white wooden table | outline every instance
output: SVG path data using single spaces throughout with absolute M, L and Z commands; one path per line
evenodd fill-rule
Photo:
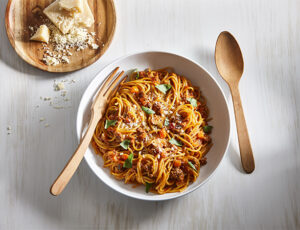
M 4 13 L 7 1 L 1 0 L 0 37 L 0 100 L 1 104 L 0 125 L 0 229 L 192 229 L 300 229 L 300 223 L 300 55 L 300 0 L 210 0 L 153 0 L 149 1 L 133 0 L 116 0 L 118 26 L 112 45 L 104 56 L 93 65 L 80 71 L 67 74 L 54 74 L 43 72 L 30 66 L 20 59 L 10 45 L 5 32 L 4 21 Z M 200 63 L 210 71 L 223 88 L 230 103 L 232 119 L 234 122 L 232 105 L 228 88 L 218 74 L 214 62 L 214 47 L 217 36 L 223 29 L 232 32 L 240 43 L 245 58 L 245 72 L 240 84 L 240 89 L 250 136 L 256 161 L 256 170 L 252 175 L 245 175 L 241 169 L 235 125 L 232 125 L 233 133 L 229 150 L 224 160 L 211 180 L 198 190 L 179 199 L 162 202 L 145 202 L 125 197 L 105 186 L 90 170 L 84 160 L 66 190 L 58 197 L 52 197 L 49 193 L 49 187 L 76 147 L 75 122 L 78 104 L 85 89 L 94 76 L 108 63 L 120 56 L 138 51 L 153 50 L 169 51 L 184 55 Z M 65 109 L 55 109 L 39 98 L 60 96 L 53 89 L 53 82 L 54 80 L 75 79 L 77 83 L 67 84 L 69 102 L 63 101 Z M 42 116 L 46 121 L 39 121 Z M 6 130 L 11 125 L 11 131 Z

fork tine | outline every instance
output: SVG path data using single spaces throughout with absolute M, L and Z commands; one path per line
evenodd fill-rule
M 108 85 L 110 82 L 114 77 L 119 69 L 119 67 L 116 67 L 105 81 L 102 85 L 101 90 L 103 89 L 104 91 L 105 89 Z
M 108 91 L 106 92 L 108 95 L 107 97 L 109 101 L 111 98 L 117 91 L 123 83 L 127 80 L 128 76 L 129 75 L 126 75 L 114 89 L 109 92 Z
M 116 67 L 111 73 L 107 79 L 105 81 L 100 87 L 98 91 L 96 96 L 95 97 L 93 105 L 102 94 L 103 91 L 107 89 L 105 89 L 106 87 L 113 78 L 118 70 L 119 70 L 119 67 Z
M 121 78 L 124 73 L 124 71 L 122 71 L 114 80 L 111 84 L 110 86 L 103 95 L 104 96 L 108 95 L 107 94 L 109 95 L 115 88 L 115 87 L 117 84 L 120 78 Z

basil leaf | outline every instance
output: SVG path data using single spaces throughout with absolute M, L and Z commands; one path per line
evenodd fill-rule
M 197 172 L 197 170 L 195 166 L 189 161 L 188 160 L 188 165 L 195 171 Z
M 123 165 L 124 168 L 132 168 L 132 164 L 133 156 L 134 156 L 132 152 L 125 161 Z
M 139 73 L 138 69 L 134 69 L 133 74 L 136 73 L 136 80 L 139 79 Z
M 193 98 L 189 98 L 187 99 L 193 107 L 197 107 L 197 100 Z
M 169 140 L 169 143 L 179 146 L 182 146 L 182 143 L 173 138 Z
M 121 147 L 127 150 L 129 146 L 130 142 L 130 140 L 125 140 L 121 142 L 120 145 Z
M 162 84 L 154 86 L 163 93 L 166 94 L 168 90 L 172 88 L 172 86 L 168 84 Z
M 142 106 L 142 110 L 146 112 L 148 114 L 155 114 L 155 112 L 149 108 Z
M 145 191 L 146 189 L 146 193 L 148 193 L 152 185 L 151 183 L 146 182 L 146 186 L 145 184 L 146 188 Z
M 167 117 L 164 122 L 165 127 L 166 126 L 169 126 L 169 119 Z
M 114 126 L 116 124 L 117 120 L 107 120 L 106 119 L 104 128 L 106 129 L 110 127 L 110 126 Z
M 208 125 L 203 127 L 203 131 L 206 133 L 210 133 L 213 127 Z

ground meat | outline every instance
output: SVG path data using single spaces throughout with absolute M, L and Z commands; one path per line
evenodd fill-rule
M 150 177 L 154 177 L 153 176 L 151 173 L 151 166 L 146 164 L 141 164 L 141 168 L 143 175 L 146 175 Z
M 183 170 L 177 167 L 173 167 L 170 172 L 170 177 L 168 177 L 172 180 L 175 180 L 177 182 L 183 182 L 184 178 L 184 174 Z
M 152 143 L 147 147 L 148 151 L 149 154 L 156 155 L 161 153 L 162 152 L 161 147 L 161 145 L 157 143 L 153 142 L 155 143 Z
M 110 110 L 108 115 L 108 119 L 111 120 L 120 120 L 120 118 L 118 116 L 118 111 L 116 110 Z
M 162 115 L 163 111 L 161 104 L 157 102 L 156 101 L 153 105 L 152 109 L 154 110 L 157 115 Z
M 140 142 L 145 140 L 147 136 L 146 132 L 141 128 L 139 127 L 137 130 L 137 138 Z
M 206 164 L 207 162 L 207 158 L 206 157 L 202 157 L 200 160 L 200 166 L 202 166 Z
M 125 113 L 122 117 L 122 119 L 124 123 L 128 124 L 132 122 L 134 118 L 133 117 L 130 113 Z
M 150 107 L 151 104 L 150 103 L 147 95 L 142 91 L 137 94 L 137 99 L 139 103 L 143 106 Z
M 201 140 L 203 144 L 208 143 L 211 141 L 210 135 L 209 137 L 207 134 L 204 134 L 204 135 L 200 137 L 200 141 Z
M 208 118 L 208 114 L 209 112 L 207 107 L 205 106 L 201 106 L 200 104 L 197 108 L 197 109 L 200 113 L 201 115 L 204 119 Z

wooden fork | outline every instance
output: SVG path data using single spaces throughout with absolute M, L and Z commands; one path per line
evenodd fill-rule
M 94 133 L 94 131 L 99 121 L 102 117 L 104 113 L 107 103 L 110 99 L 116 92 L 121 84 L 123 84 L 127 77 L 123 78 L 118 87 L 116 87 L 120 79 L 124 73 L 124 70 L 117 76 L 111 84 L 110 83 L 116 74 L 120 67 L 116 67 L 110 75 L 105 81 L 100 88 L 91 107 L 91 118 L 87 130 L 78 147 L 64 168 L 60 174 L 54 182 L 50 189 L 50 193 L 55 196 L 59 195 L 64 189 L 75 172 L 79 165 L 89 145 Z

